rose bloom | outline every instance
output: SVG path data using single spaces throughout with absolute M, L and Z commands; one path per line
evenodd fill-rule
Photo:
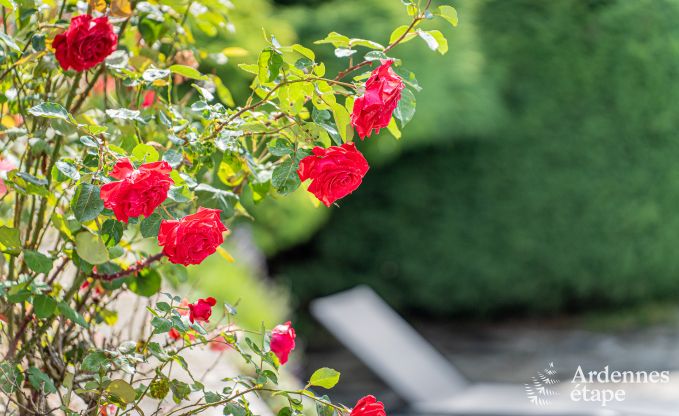
M 158 244 L 163 247 L 163 252 L 172 263 L 186 265 L 199 264 L 207 257 L 215 252 L 217 247 L 224 242 L 222 233 L 228 229 L 222 223 L 219 216 L 221 210 L 215 209 L 199 208 L 198 212 L 177 220 L 162 220 L 158 237 Z
M 385 128 L 389 124 L 393 112 L 396 108 L 401 97 L 401 92 L 404 87 L 402 80 L 393 70 L 391 67 L 393 60 L 386 60 L 377 68 L 372 73 L 365 85 L 365 93 L 355 100 L 351 117 L 351 121 L 361 139 L 370 136 L 374 130 L 378 133 L 381 128 Z
M 7 172 L 16 169 L 16 167 L 11 161 L 4 159 L 3 160 L 0 156 L 0 172 Z M 7 188 L 1 176 L 0 179 L 0 197 L 4 196 L 7 192 Z
M 150 107 L 155 103 L 156 99 L 156 95 L 155 91 L 151 90 L 148 90 L 144 95 L 144 96 L 143 100 L 141 104 L 141 108 L 146 108 Z
M 104 61 L 106 57 L 116 50 L 118 38 L 106 16 L 93 19 L 90 15 L 85 14 L 73 18 L 67 30 L 54 38 L 52 46 L 55 50 L 55 55 L 61 66 L 65 70 L 85 71 Z
M 176 328 L 171 328 L 168 334 L 169 337 L 174 340 L 178 340 L 182 338 L 181 334 L 179 332 Z M 187 334 L 190 341 L 194 341 L 195 340 L 195 336 L 192 332 L 188 332 Z
M 216 305 L 216 301 L 213 297 L 209 297 L 205 299 L 199 299 L 193 304 L 188 305 L 190 313 L 189 316 L 190 321 L 193 323 L 197 321 L 209 322 L 209 319 L 212 313 L 212 307 Z
M 127 223 L 130 217 L 136 217 L 142 215 L 149 217 L 159 205 L 166 199 L 170 186 L 174 183 L 168 174 L 173 170 L 166 161 L 143 164 L 136 171 L 128 159 L 120 159 L 109 175 L 121 181 L 108 183 L 102 186 L 100 195 L 105 207 L 112 210 L 118 220 Z
M 178 313 L 182 316 L 185 316 L 189 314 L 189 304 L 188 299 L 184 298 L 183 298 L 179 305 L 178 310 L 177 308 Z
M 231 346 L 226 340 L 223 336 L 220 335 L 216 337 L 209 341 L 209 346 L 210 350 L 218 352 L 222 352 L 230 349 L 232 347 Z
M 332 146 L 328 148 L 316 147 L 312 150 L 312 155 L 306 157 L 301 160 L 297 172 L 302 181 L 312 179 L 308 190 L 328 207 L 335 201 L 346 196 L 358 188 L 369 168 L 368 164 L 365 158 L 356 148 L 354 143 L 346 143 L 339 146 Z
M 371 395 L 367 395 L 359 400 L 351 411 L 350 416 L 386 416 L 383 403 L 378 401 L 377 401 L 375 397 Z
M 278 358 L 281 364 L 285 364 L 288 360 L 289 353 L 295 348 L 295 340 L 296 336 L 294 328 L 292 328 L 290 320 L 284 324 L 277 325 L 271 332 L 270 349 Z

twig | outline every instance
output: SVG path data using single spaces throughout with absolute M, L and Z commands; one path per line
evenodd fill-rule
M 92 273 L 91 278 L 107 281 L 111 281 L 120 278 L 125 277 L 131 274 L 136 273 L 147 267 L 154 262 L 160 260 L 164 255 L 163 253 L 159 253 L 155 255 L 150 257 L 145 260 L 125 270 L 120 271 L 112 274 L 102 274 Z

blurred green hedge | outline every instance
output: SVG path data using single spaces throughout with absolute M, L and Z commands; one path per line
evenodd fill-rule
M 675 297 L 679 291 L 679 111 L 679 2 L 658 0 L 497 0 L 485 2 L 474 12 L 483 64 L 483 84 L 495 88 L 503 110 L 485 113 L 489 134 L 467 135 L 471 128 L 451 129 L 449 143 L 413 151 L 384 168 L 372 170 L 360 190 L 340 204 L 327 225 L 309 244 L 278 256 L 272 263 L 275 271 L 289 279 L 301 302 L 365 281 L 398 307 L 442 315 L 502 316 L 509 313 L 544 313 L 614 306 Z M 453 88 L 432 104 L 442 108 L 455 109 L 457 91 Z M 458 57 L 453 47 L 449 56 Z

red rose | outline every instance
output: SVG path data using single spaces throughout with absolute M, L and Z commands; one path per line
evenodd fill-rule
M 163 252 L 172 263 L 186 265 L 199 264 L 207 257 L 215 252 L 217 247 L 224 242 L 222 233 L 228 229 L 222 224 L 219 215 L 221 211 L 216 209 L 199 208 L 198 212 L 177 220 L 163 220 L 160 226 L 158 238 L 159 245 L 163 247 Z
M 378 134 L 381 128 L 385 128 L 389 123 L 393 112 L 396 108 L 401 97 L 401 92 L 404 87 L 402 80 L 393 70 L 391 67 L 393 60 L 382 61 L 382 65 L 374 70 L 365 85 L 365 93 L 355 100 L 351 117 L 352 124 L 356 129 L 361 139 L 370 136 L 374 128 Z
M 386 416 L 383 403 L 378 401 L 377 401 L 375 397 L 371 395 L 367 395 L 359 400 L 351 411 L 350 416 Z
M 73 69 L 77 71 L 85 71 L 104 61 L 106 57 L 116 50 L 118 38 L 108 20 L 105 16 L 94 19 L 89 15 L 80 15 L 72 19 L 67 31 L 55 36 L 52 46 L 55 50 L 55 56 L 64 70 Z
M 174 183 L 168 174 L 172 169 L 166 161 L 142 164 L 136 171 L 128 159 L 120 159 L 109 175 L 121 181 L 108 183 L 102 186 L 100 194 L 105 207 L 112 210 L 119 221 L 128 222 L 129 217 L 136 217 L 142 215 L 149 217 L 154 211 L 167 197 L 167 193 L 170 187 Z
M 156 95 L 155 91 L 151 90 L 148 90 L 144 95 L 144 96 L 143 100 L 141 104 L 141 108 L 146 108 L 150 107 L 155 103 L 156 99 Z
M 182 336 L 177 329 L 173 328 L 172 327 L 168 333 L 168 336 L 172 339 L 176 341 L 182 338 Z M 190 332 L 187 334 L 190 341 L 194 341 L 196 336 L 192 333 Z
M 313 155 L 307 156 L 301 160 L 297 172 L 302 181 L 309 179 L 313 180 L 308 190 L 328 207 L 335 201 L 346 196 L 358 188 L 369 167 L 365 158 L 356 148 L 354 143 L 346 143 L 339 146 L 332 146 L 328 148 L 316 147 L 312 150 Z
M 199 299 L 194 303 L 188 305 L 190 313 L 189 319 L 193 324 L 195 321 L 204 322 L 208 322 L 212 312 L 212 307 L 216 305 L 216 301 L 213 297 L 209 297 L 205 299 Z
M 209 341 L 209 346 L 210 350 L 218 352 L 222 352 L 227 350 L 231 348 L 231 346 L 223 336 L 220 335 L 216 337 Z
M 292 328 L 290 320 L 284 324 L 277 325 L 271 332 L 270 349 L 278 358 L 281 364 L 285 364 L 288 360 L 289 353 L 295 348 L 295 338 L 296 336 L 294 328 Z

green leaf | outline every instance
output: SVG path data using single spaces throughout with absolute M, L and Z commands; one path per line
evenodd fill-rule
M 85 320 L 82 315 L 79 314 L 66 303 L 62 301 L 57 304 L 58 309 L 63 316 L 84 328 L 88 328 L 89 324 Z
M 399 120 L 401 124 L 401 128 L 405 127 L 406 124 L 411 121 L 415 113 L 416 109 L 416 100 L 414 95 L 409 88 L 405 88 L 402 92 L 401 98 L 393 114 L 395 118 Z
M 14 255 L 18 255 L 20 253 L 22 244 L 20 238 L 20 233 L 18 229 L 11 228 L 3 225 L 4 226 L 0 226 L 0 251 Z
M 36 367 L 30 367 L 28 371 L 28 377 L 29 381 L 34 388 L 39 391 L 42 391 L 47 394 L 55 393 L 57 391 L 55 386 L 52 380 L 44 373 Z
M 132 160 L 136 162 L 146 163 L 155 162 L 159 160 L 159 154 L 157 150 L 152 146 L 144 143 L 140 143 L 134 147 L 131 153 L 132 155 Z
M 59 172 L 60 172 L 67 177 L 77 182 L 80 178 L 80 174 L 77 169 L 73 164 L 63 161 L 58 161 L 55 165 Z
M 454 7 L 447 5 L 443 5 L 438 7 L 437 11 L 435 14 L 440 16 L 449 22 L 452 26 L 456 27 L 458 24 L 458 17 L 456 9 Z
M 280 71 L 283 61 L 282 55 L 270 48 L 265 50 L 259 55 L 258 66 L 258 76 L 261 83 L 268 83 L 274 81 L 277 77 Z
M 160 79 L 167 78 L 171 73 L 168 69 L 164 69 L 151 68 L 144 71 L 142 75 L 143 80 L 147 82 L 152 82 Z
M 76 235 L 76 252 L 84 260 L 93 265 L 103 264 L 109 260 L 109 255 L 106 246 L 100 236 L 94 234 L 88 231 L 82 231 Z
M 352 140 L 353 135 L 353 128 L 351 124 L 351 120 L 350 116 L 348 112 L 344 106 L 338 103 L 333 103 L 331 107 L 336 125 L 340 136 L 343 142 L 347 142 Z
M 183 400 L 187 398 L 191 391 L 188 384 L 178 380 L 174 379 L 170 382 L 170 388 L 173 394 L 173 401 L 178 404 Z
M 134 388 L 127 382 L 121 379 L 116 379 L 118 380 L 114 380 L 108 385 L 107 390 L 110 394 L 114 395 L 124 403 L 128 404 L 134 402 L 136 395 Z
M 157 271 L 149 269 L 144 269 L 136 276 L 130 276 L 127 281 L 129 289 L 141 296 L 149 297 L 159 292 L 161 285 L 161 276 Z
M 113 246 L 117 244 L 121 239 L 123 234 L 123 224 L 113 219 L 108 219 L 102 224 L 101 229 L 101 233 L 102 239 L 107 246 Z
M 82 369 L 89 372 L 99 372 L 101 368 L 106 368 L 108 365 L 108 358 L 104 352 L 99 350 L 90 352 L 86 355 L 82 362 Z
M 437 30 L 423 31 L 418 29 L 416 32 L 427 44 L 430 49 L 437 51 L 441 54 L 445 54 L 448 50 L 448 43 L 446 39 L 442 33 Z
M 78 222 L 82 223 L 90 221 L 94 219 L 103 211 L 104 207 L 103 202 L 100 197 L 100 188 L 92 184 L 82 183 L 76 192 L 71 207 Z
M 21 53 L 21 49 L 12 38 L 3 31 L 4 32 L 0 32 L 0 40 L 4 43 L 9 47 L 17 52 Z
M 275 189 L 282 194 L 287 194 L 292 192 L 298 188 L 300 184 L 300 180 L 296 171 L 298 166 L 289 158 L 279 165 L 273 170 L 271 182 Z
M 13 1 L 9 0 L 0 0 L 0 5 L 10 10 L 13 10 L 15 7 Z
M 37 52 L 45 50 L 46 45 L 45 42 L 45 35 L 43 34 L 35 34 L 31 39 L 31 44 L 34 50 Z M 0 2 L 5 1 L 7 0 L 0 0 Z
M 14 364 L 9 361 L 5 361 L 0 363 L 0 392 L 4 392 L 6 394 L 10 394 L 18 389 L 22 388 L 24 379 L 22 372 L 18 369 L 16 364 Z
M 53 259 L 43 254 L 36 251 L 30 250 L 25 250 L 24 253 L 24 259 L 26 263 L 30 269 L 37 273 L 41 273 L 46 274 L 51 271 L 53 263 Z
M 312 375 L 310 379 L 308 384 L 311 386 L 315 386 L 322 387 L 327 389 L 331 389 L 338 383 L 340 376 L 340 372 L 330 368 L 324 367 L 315 371 Z
M 403 25 L 398 27 L 394 30 L 390 36 L 389 44 L 392 44 L 402 36 L 409 30 L 409 26 Z M 405 43 L 417 36 L 414 32 L 410 31 L 399 43 Z
M 208 76 L 202 74 L 197 70 L 191 67 L 183 65 L 173 65 L 168 68 L 172 73 L 180 75 L 187 78 L 199 80 L 207 80 Z
M 125 108 L 119 108 L 117 109 L 107 109 L 106 114 L 111 118 L 116 119 L 129 120 L 133 120 L 138 121 L 143 123 L 144 121 L 140 114 L 140 111 L 136 110 L 132 110 Z
M 45 295 L 36 295 L 33 299 L 33 310 L 36 316 L 40 319 L 44 319 L 48 318 L 53 315 L 57 307 L 57 301 L 52 297 Z
M 57 103 L 49 102 L 44 102 L 29 109 L 28 112 L 32 115 L 37 117 L 54 118 L 61 119 L 68 122 L 73 122 L 73 118 L 65 108 L 61 105 Z
M 336 32 L 330 32 L 324 39 L 313 42 L 316 44 L 325 44 L 330 43 L 336 48 L 348 48 L 350 45 L 351 39 L 348 37 L 340 34 Z
M 140 228 L 141 233 L 144 238 L 157 237 L 162 219 L 161 215 L 155 213 L 141 221 Z

